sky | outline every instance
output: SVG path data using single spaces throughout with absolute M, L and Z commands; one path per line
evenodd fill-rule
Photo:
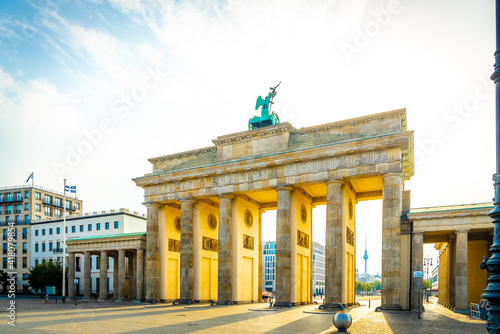
M 281 81 L 273 106 L 283 122 L 287 121 L 297 128 L 332 122 L 402 108 L 407 108 L 407 127 L 415 134 L 415 174 L 404 188 L 411 191 L 411 207 L 487 202 L 493 198 L 492 175 L 495 171 L 494 86 L 489 77 L 493 71 L 495 45 L 494 1 L 440 0 L 369 1 L 365 0 L 321 1 L 290 0 L 278 1 L 237 0 L 215 1 L 66 0 L 0 1 L 0 186 L 23 185 L 33 170 L 36 185 L 62 190 L 64 177 L 70 185 L 76 185 L 85 212 L 122 208 L 144 212 L 143 192 L 131 179 L 153 171 L 148 158 L 209 146 L 217 136 L 247 130 L 248 119 L 257 113 L 254 109 L 256 98 Z M 360 202 L 356 207 L 357 233 L 357 265 L 362 273 L 365 233 L 368 237 L 368 273 L 381 272 L 381 201 Z M 324 243 L 324 205 L 314 209 L 314 240 Z M 268 212 L 264 220 L 264 240 L 273 240 L 275 236 L 274 212 Z M 430 244 L 424 254 L 435 256 Z

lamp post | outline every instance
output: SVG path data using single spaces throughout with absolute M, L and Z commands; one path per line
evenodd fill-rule
M 494 209 L 488 214 L 493 220 L 494 228 L 493 243 L 490 249 L 491 255 L 489 259 L 486 256 L 481 264 L 481 269 L 485 269 L 491 274 L 488 279 L 488 283 L 484 293 L 480 296 L 487 299 L 489 303 L 489 313 L 486 325 L 487 330 L 491 333 L 495 333 L 500 334 L 500 225 L 499 227 L 500 219 L 500 20 L 500 0 L 496 0 L 496 44 L 494 72 L 491 77 L 495 84 L 496 93 L 496 172 L 493 177 L 495 190 L 494 205 Z
M 423 259 L 423 265 L 426 269 L 426 280 L 429 281 L 429 269 L 431 265 L 432 267 L 432 259 L 429 255 L 428 257 Z M 429 291 L 426 290 L 426 301 L 429 302 Z

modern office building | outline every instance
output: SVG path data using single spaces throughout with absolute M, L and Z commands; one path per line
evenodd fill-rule
M 64 195 L 63 193 L 35 185 L 19 185 L 0 188 L 0 228 L 2 231 L 2 264 L 0 270 L 11 272 L 16 272 L 17 280 L 17 291 L 27 291 L 27 275 L 31 262 L 31 223 L 36 221 L 62 218 L 64 209 L 63 205 Z M 66 207 L 66 213 L 68 217 L 81 214 L 82 210 L 82 201 L 71 196 L 67 196 L 65 205 Z M 9 250 L 9 242 L 8 244 L 9 231 L 13 232 L 16 240 L 14 246 L 16 255 L 14 259 L 14 269 L 11 269 L 8 256 Z
M 100 236 L 109 236 L 126 233 L 146 232 L 146 216 L 135 212 L 131 212 L 127 209 L 123 209 L 87 213 L 83 215 L 74 215 L 66 219 L 66 236 L 67 240 Z M 31 267 L 43 261 L 62 261 L 63 252 L 62 243 L 64 236 L 64 223 L 62 218 L 55 220 L 45 220 L 33 222 L 31 226 L 31 247 L 32 251 L 31 262 Z M 96 294 L 98 285 L 100 262 L 98 255 L 91 255 L 91 292 Z M 78 253 L 75 257 L 75 277 L 79 282 L 83 281 L 84 255 Z M 113 259 L 109 257 L 108 264 L 109 292 L 113 291 L 113 274 L 114 266 Z M 77 283 L 76 290 L 78 294 L 83 294 L 83 284 Z
M 431 288 L 434 290 L 438 290 L 439 288 L 439 263 L 432 271 L 432 284 Z
M 262 274 L 262 289 L 267 291 L 274 292 L 275 290 L 276 263 L 276 241 L 269 241 L 264 243 L 263 248 L 262 265 L 263 263 Z
M 317 242 L 313 242 L 313 286 L 312 284 L 313 290 L 313 294 L 324 294 L 325 280 L 325 246 Z

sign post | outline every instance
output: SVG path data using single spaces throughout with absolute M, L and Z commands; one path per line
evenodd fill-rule
M 419 271 L 420 267 L 418 265 L 417 267 L 417 271 L 414 271 L 413 273 L 413 277 L 416 278 L 417 278 L 418 300 L 418 319 L 421 319 L 421 314 L 420 309 L 421 307 L 420 302 L 421 300 L 420 295 L 421 291 L 420 286 L 420 278 L 424 277 L 423 276 L 423 271 Z
M 77 286 L 76 286 L 78 282 L 78 279 L 74 279 L 75 291 L 75 297 L 74 295 L 75 299 L 75 305 L 77 305 Z

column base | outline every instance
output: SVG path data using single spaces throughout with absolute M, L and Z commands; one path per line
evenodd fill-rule
M 401 306 L 399 305 L 382 305 L 380 308 L 380 310 L 390 310 L 401 311 L 403 310 Z
M 336 309 L 341 309 L 345 308 L 345 305 L 344 305 L 340 303 L 324 303 L 323 306 L 323 308 Z
M 234 305 L 234 302 L 233 301 L 223 300 L 218 300 L 217 303 L 217 305 Z
M 179 304 L 193 304 L 196 302 L 192 299 L 180 299 L 179 302 Z
M 154 304 L 156 303 L 160 303 L 160 300 L 158 299 L 145 299 L 144 302 L 146 303 L 150 303 Z
M 273 304 L 273 307 L 284 307 L 295 306 L 295 303 L 293 303 L 285 301 L 278 301 Z
M 109 299 L 98 298 L 97 301 L 99 302 L 103 302 L 108 300 Z
M 141 303 L 144 301 L 141 299 L 138 299 L 134 300 L 134 303 Z
M 122 302 L 122 299 L 116 299 L 115 302 Z

